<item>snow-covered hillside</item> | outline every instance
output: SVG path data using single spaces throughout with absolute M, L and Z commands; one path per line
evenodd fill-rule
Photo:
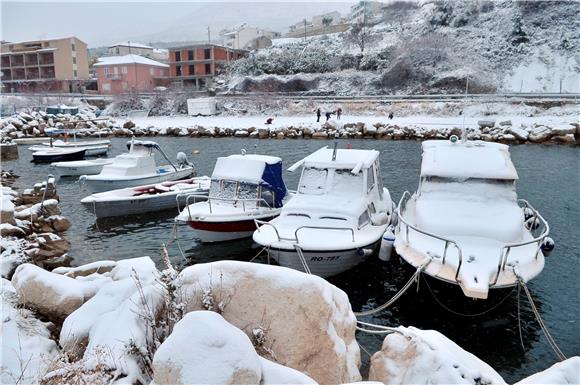
M 277 40 L 270 48 L 253 52 L 245 59 L 234 62 L 230 65 L 226 79 L 227 88 L 234 91 L 306 91 L 339 94 L 423 93 L 463 92 L 468 77 L 471 92 L 579 92 L 580 59 L 577 54 L 580 44 L 576 18 L 580 11 L 580 1 L 490 1 L 474 0 L 465 2 L 448 0 L 399 1 L 386 1 L 382 15 L 364 29 L 354 22 L 349 31 L 331 35 Z

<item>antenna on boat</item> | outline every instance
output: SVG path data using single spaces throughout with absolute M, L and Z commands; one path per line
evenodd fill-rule
M 465 126 L 465 109 L 467 97 L 468 93 L 469 81 L 468 77 L 466 77 L 466 85 L 464 102 L 464 106 L 462 115 L 463 115 L 462 131 L 461 142 L 464 143 L 467 141 L 467 134 Z
M 339 134 L 337 131 L 335 134 L 334 140 L 334 144 L 332 157 L 332 161 L 335 161 L 336 159 L 338 143 Z

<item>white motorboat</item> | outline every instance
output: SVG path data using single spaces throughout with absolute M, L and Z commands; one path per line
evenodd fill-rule
M 85 156 L 95 156 L 102 155 L 106 154 L 109 150 L 111 144 L 92 144 L 80 145 L 84 142 L 68 143 L 58 140 L 52 142 L 52 147 L 50 144 L 42 143 L 41 145 L 37 145 L 29 147 L 28 150 L 33 151 L 43 151 L 49 148 L 64 149 L 85 149 Z
M 251 154 L 244 154 L 218 158 L 211 177 L 211 186 L 208 199 L 204 202 L 197 202 L 198 196 L 194 194 L 188 197 L 187 205 L 175 219 L 188 223 L 202 242 L 217 242 L 250 237 L 255 229 L 255 220 L 269 220 L 279 215 L 281 208 L 287 199 L 287 191 L 282 176 L 282 160 L 277 157 Z
M 86 149 L 82 148 L 73 148 L 69 149 L 65 148 L 51 148 L 43 147 L 42 149 L 37 151 L 33 152 L 32 157 L 32 162 L 37 163 L 50 163 L 62 161 L 69 161 L 80 160 L 84 159 L 85 155 Z
M 112 217 L 158 211 L 179 207 L 185 204 L 186 199 L 189 194 L 196 194 L 201 199 L 208 194 L 210 183 L 210 177 L 204 176 L 184 180 L 165 182 L 158 184 L 126 188 L 93 194 L 82 199 L 81 202 L 86 208 L 98 218 Z
M 292 166 L 288 171 L 293 171 L 302 166 L 302 173 L 296 194 L 282 209 L 280 216 L 269 222 L 257 222 L 258 228 L 253 235 L 254 241 L 265 247 L 269 255 L 281 265 L 325 277 L 336 275 L 347 270 L 364 261 L 367 256 L 378 251 L 383 234 L 393 218 L 394 206 L 388 190 L 382 186 L 379 164 L 379 151 L 371 150 L 337 149 L 335 144 L 335 149 L 322 148 Z
M 71 176 L 90 175 L 99 174 L 104 166 L 113 162 L 113 159 L 105 158 L 96 158 L 98 159 L 83 160 L 79 161 L 57 162 L 50 164 L 55 170 L 55 174 L 61 177 L 67 176 Z
M 51 145 L 50 139 L 48 142 L 42 142 L 41 144 L 45 146 L 60 147 L 70 148 L 73 147 L 83 147 L 100 146 L 104 146 L 111 147 L 111 141 L 107 139 L 89 140 L 85 140 L 77 141 L 75 136 L 74 141 L 53 140 Z
M 177 153 L 178 164 L 174 165 L 169 160 L 157 143 L 150 141 L 139 141 L 131 140 L 128 144 L 129 152 L 116 156 L 111 164 L 104 165 L 100 173 L 96 175 L 82 175 L 80 178 L 81 184 L 92 193 L 100 192 L 130 187 L 161 183 L 167 181 L 178 180 L 192 177 L 195 173 L 193 165 L 188 162 L 184 153 Z M 154 152 L 152 152 L 157 149 L 170 164 L 165 166 L 156 166 Z
M 549 226 L 539 213 L 525 200 L 517 199 L 515 183 L 518 177 L 506 145 L 479 141 L 425 141 L 422 145 L 423 151 L 419 187 L 413 195 L 408 192 L 404 193 L 398 205 L 399 222 L 396 233 L 395 247 L 398 254 L 407 262 L 431 276 L 460 286 L 466 297 L 487 299 L 489 289 L 515 286 L 518 282 L 518 276 L 527 281 L 538 275 L 544 267 L 544 257 L 541 246 L 549 231 Z

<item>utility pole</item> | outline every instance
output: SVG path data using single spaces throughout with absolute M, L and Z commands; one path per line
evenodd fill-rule
M 365 54 L 364 53 L 365 44 L 366 36 L 366 32 L 367 12 L 367 7 L 366 9 L 367 4 L 366 0 L 363 0 L 363 23 L 361 31 L 361 53 Z
M 211 39 L 210 26 L 207 27 L 208 38 L 208 42 L 211 43 Z
M 304 42 L 306 42 L 306 37 L 307 31 L 306 33 L 307 29 L 306 27 L 307 25 L 307 21 L 308 20 L 304 19 Z

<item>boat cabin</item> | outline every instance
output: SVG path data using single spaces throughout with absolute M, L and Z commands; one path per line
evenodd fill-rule
M 255 202 L 255 207 L 281 208 L 287 192 L 282 176 L 282 160 L 277 157 L 252 154 L 241 154 L 218 158 L 211 177 L 211 183 L 209 197 L 213 204 L 235 204 L 239 202 L 245 202 L 244 207 L 250 205 Z
M 301 216 L 313 219 L 319 219 L 334 222 L 335 225 L 348 224 L 359 229 L 371 223 L 375 225 L 384 223 L 390 213 L 385 213 L 385 202 L 390 202 L 390 196 L 385 199 L 386 190 L 383 188 L 379 164 L 379 152 L 375 150 L 333 149 L 324 147 L 293 165 L 288 171 L 294 171 L 301 167 L 301 175 L 297 193 L 283 214 L 287 216 Z M 313 213 L 319 213 L 319 218 L 312 218 Z

